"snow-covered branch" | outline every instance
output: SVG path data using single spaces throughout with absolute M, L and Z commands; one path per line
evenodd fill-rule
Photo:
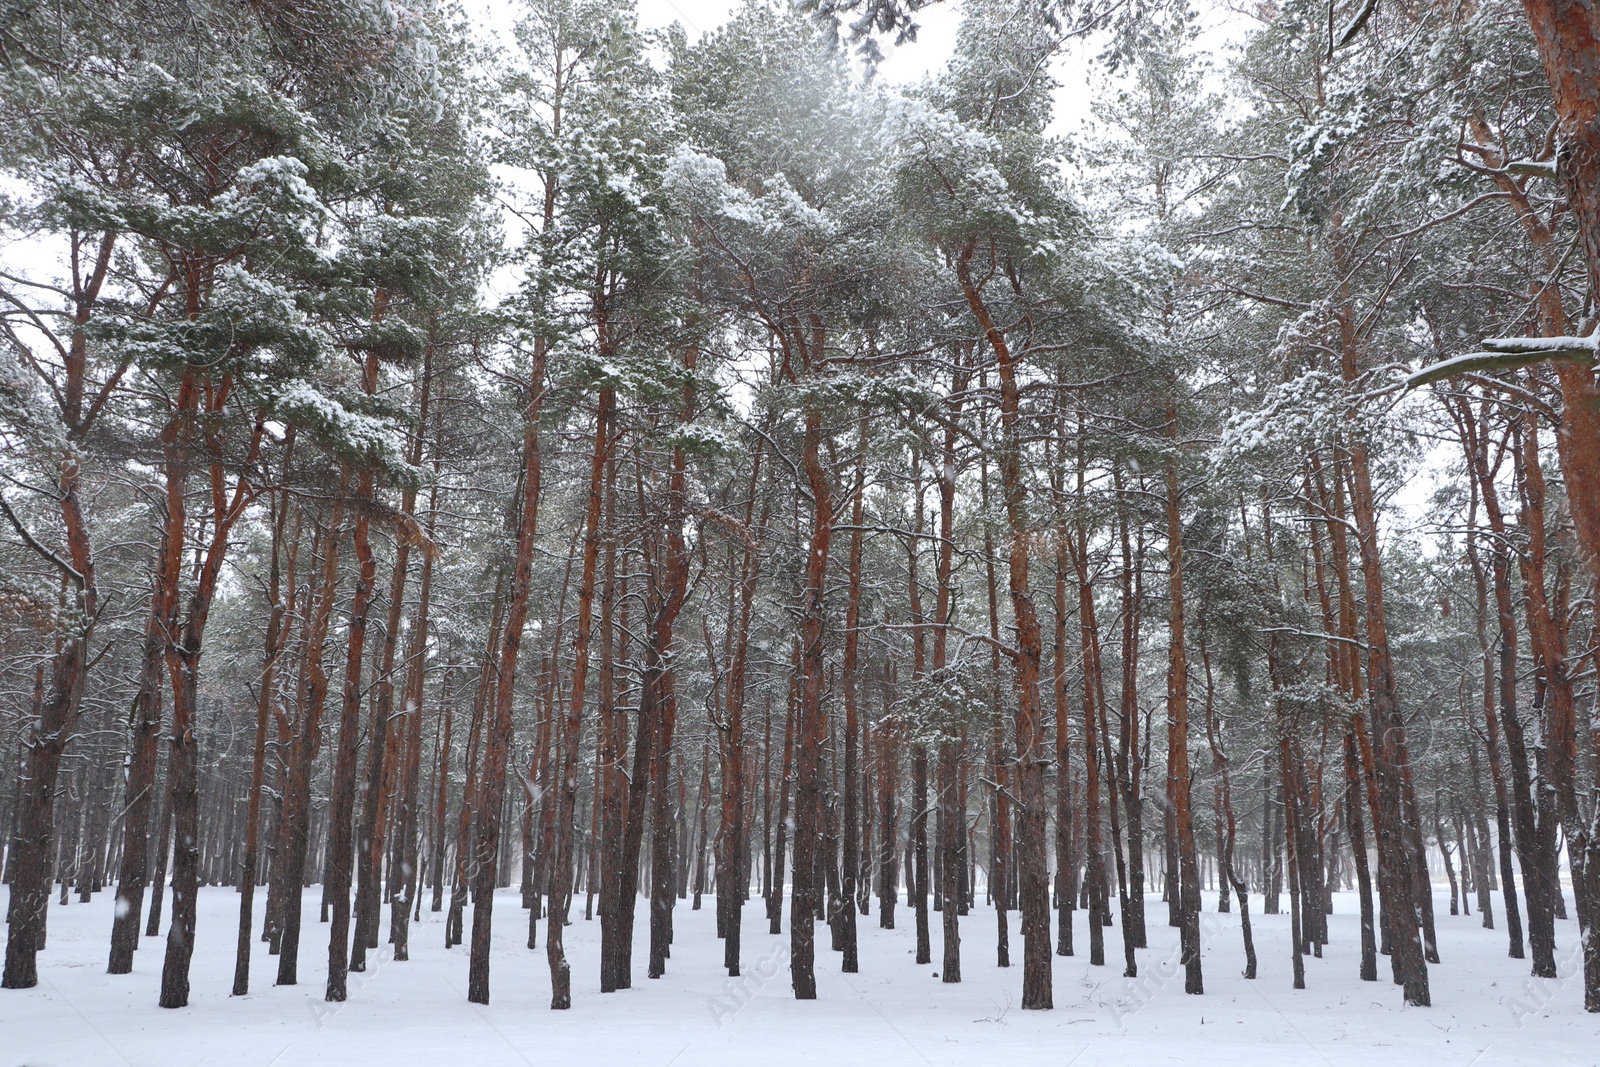
M 1403 384 L 1409 390 L 1461 374 L 1520 368 L 1546 362 L 1592 364 L 1600 353 L 1596 346 L 1600 336 L 1598 332 L 1585 337 L 1562 336 L 1550 337 L 1513 337 L 1484 339 L 1482 350 L 1457 356 L 1423 368 L 1407 376 Z

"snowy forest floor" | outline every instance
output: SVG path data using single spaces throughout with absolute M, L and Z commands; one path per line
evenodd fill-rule
M 903 1065 L 1229 1064 L 1575 1065 L 1600 1063 L 1600 1017 L 1583 1013 L 1574 923 L 1557 921 L 1559 979 L 1534 983 L 1524 962 L 1507 958 L 1504 931 L 1481 929 L 1479 916 L 1449 916 L 1447 894 L 1436 894 L 1442 964 L 1431 968 L 1433 1008 L 1406 1009 L 1395 985 L 1358 981 L 1359 938 L 1353 894 L 1338 894 L 1324 959 L 1307 958 L 1307 990 L 1291 990 L 1288 915 L 1253 916 L 1260 968 L 1256 981 L 1244 981 L 1237 914 L 1216 915 L 1214 894 L 1205 895 L 1205 996 L 1185 996 L 1173 930 L 1158 896 L 1148 898 L 1151 948 L 1139 952 L 1141 979 L 1122 978 L 1120 929 L 1106 929 L 1108 967 L 1089 967 L 1084 913 L 1076 913 L 1077 957 L 1054 957 L 1055 1011 L 1019 1010 L 1021 945 L 1016 912 L 1009 913 L 1013 968 L 995 967 L 995 913 L 982 905 L 962 921 L 963 983 L 949 986 L 915 963 L 913 914 L 901 905 L 897 931 L 879 930 L 876 913 L 860 920 L 860 974 L 843 975 L 819 923 L 818 1001 L 796 1003 L 788 986 L 787 936 L 769 936 L 759 900 L 745 906 L 743 991 L 730 994 L 709 896 L 699 912 L 679 902 L 673 953 L 665 979 L 646 980 L 647 908 L 640 909 L 632 990 L 602 996 L 598 990 L 599 921 L 585 922 L 579 897 L 566 941 L 573 968 L 573 1009 L 552 1013 L 542 928 L 537 952 L 525 949 L 526 917 L 513 890 L 496 897 L 491 1007 L 466 1002 L 466 948 L 442 948 L 442 915 L 428 912 L 413 930 L 410 962 L 394 962 L 381 947 L 364 975 L 351 975 L 348 1003 L 324 1004 L 326 927 L 316 922 L 320 890 L 307 890 L 300 986 L 274 987 L 275 961 L 258 941 L 249 997 L 230 998 L 238 899 L 230 889 L 201 890 L 190 1008 L 170 1012 L 155 1006 L 164 939 L 144 939 L 131 976 L 104 973 L 114 893 L 50 910 L 49 939 L 35 990 L 0 992 L 0 1066 L 82 1065 L 276 1067 L 361 1063 L 541 1067 L 546 1064 L 660 1067 L 739 1064 L 897 1067 Z M 940 959 L 939 916 L 933 914 L 933 950 Z

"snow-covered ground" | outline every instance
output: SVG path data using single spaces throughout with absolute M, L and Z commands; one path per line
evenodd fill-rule
M 768 936 L 758 901 L 745 908 L 745 978 L 737 988 L 724 976 L 710 897 L 698 913 L 681 901 L 669 974 L 662 980 L 645 980 L 644 907 L 635 961 L 636 989 L 606 995 L 598 993 L 598 922 L 575 921 L 566 937 L 574 972 L 572 1010 L 551 1012 L 545 951 L 525 949 L 526 919 L 514 892 L 497 897 L 491 1007 L 466 1002 L 466 951 L 442 948 L 442 916 L 427 913 L 413 932 L 411 961 L 394 962 L 383 948 L 365 975 L 352 975 L 347 1004 L 323 1003 L 327 928 L 316 923 L 318 890 L 307 891 L 301 986 L 274 988 L 275 962 L 258 942 L 249 997 L 230 998 L 237 903 L 232 890 L 202 889 L 190 1008 L 170 1012 L 155 1006 L 163 940 L 145 938 L 130 976 L 104 973 L 113 895 L 104 891 L 90 904 L 52 907 L 39 987 L 0 993 L 0 1064 L 38 1067 L 128 1064 L 136 1067 L 463 1064 L 475 1067 L 761 1065 L 964 1065 L 1221 1064 L 1438 1065 L 1539 1064 L 1545 1067 L 1600 1063 L 1600 1017 L 1582 1012 L 1573 922 L 1558 922 L 1560 979 L 1529 981 L 1525 963 L 1506 958 L 1504 932 L 1481 930 L 1478 917 L 1451 917 L 1442 894 L 1438 899 L 1442 964 L 1432 968 L 1432 1009 L 1405 1009 L 1393 984 L 1359 982 L 1353 897 L 1339 895 L 1325 959 L 1307 959 L 1307 990 L 1291 990 L 1287 916 L 1255 916 L 1261 976 L 1245 982 L 1236 915 L 1215 916 L 1213 896 L 1206 897 L 1205 996 L 1186 996 L 1164 905 L 1150 898 L 1151 948 L 1140 953 L 1141 979 L 1122 979 L 1120 930 L 1107 929 L 1108 967 L 1089 967 L 1083 913 L 1075 930 L 1080 956 L 1054 959 L 1055 1011 L 1026 1013 L 1017 1007 L 1021 967 L 994 967 L 995 915 L 981 906 L 962 922 L 963 983 L 948 986 L 914 961 L 911 913 L 902 905 L 897 931 L 879 930 L 876 915 L 861 920 L 860 974 L 843 975 L 819 925 L 818 1001 L 795 1002 L 788 987 L 786 937 Z M 1010 914 L 1013 958 L 1021 964 L 1017 916 Z M 935 914 L 934 955 L 941 953 Z

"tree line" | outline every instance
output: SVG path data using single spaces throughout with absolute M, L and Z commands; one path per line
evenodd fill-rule
M 527 0 L 500 46 L 451 6 L 53 0 L 9 9 L 0 29 L 4 364 L 0 364 L 0 743 L 18 771 L 0 790 L 8 926 L 3 986 L 35 986 L 50 904 L 115 892 L 107 969 L 116 976 L 166 923 L 159 1004 L 186 1006 L 200 887 L 231 885 L 240 900 L 233 994 L 246 994 L 263 940 L 280 984 L 297 983 L 305 887 L 320 886 L 331 1002 L 386 938 L 400 961 L 425 904 L 468 958 L 468 1000 L 488 1003 L 494 892 L 519 880 L 531 951 L 543 944 L 556 1009 L 572 1005 L 564 927 L 599 916 L 601 991 L 628 988 L 641 898 L 652 979 L 668 971 L 677 901 L 712 896 L 728 974 L 739 975 L 747 902 L 788 942 L 794 996 L 817 997 L 819 921 L 844 973 L 858 971 L 857 922 L 912 925 L 919 962 L 961 981 L 961 920 L 992 908 L 1001 967 L 1019 935 L 1023 1008 L 1051 1008 L 1053 957 L 1121 951 L 1123 974 L 1137 977 L 1154 893 L 1179 937 L 1187 993 L 1202 994 L 1201 893 L 1238 917 L 1247 978 L 1257 972 L 1250 909 L 1289 914 L 1295 988 L 1326 944 L 1336 889 L 1356 894 L 1364 981 L 1386 970 L 1408 1004 L 1425 1005 L 1439 953 L 1432 878 L 1443 868 L 1451 912 L 1505 928 L 1508 954 L 1552 978 L 1570 889 L 1588 1011 L 1600 1010 L 1596 581 L 1600 573 L 1600 424 L 1593 301 L 1600 288 L 1600 44 L 1592 15 L 1566 0 L 1344 7 L 1264 0 L 1241 18 L 1240 47 L 1212 56 L 1188 7 L 966 0 L 950 63 L 914 88 L 876 79 L 877 35 L 914 36 L 913 4 L 747 6 L 702 38 L 640 30 L 630 7 L 597 0 Z M 1055 110 L 1064 56 L 1093 63 L 1091 112 L 1065 132 Z

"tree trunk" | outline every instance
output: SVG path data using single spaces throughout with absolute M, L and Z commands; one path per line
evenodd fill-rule
M 663 977 L 673 935 L 673 913 L 676 897 L 674 850 L 678 864 L 688 863 L 682 849 L 673 850 L 673 829 L 676 822 L 671 804 L 670 777 L 675 757 L 674 739 L 677 714 L 676 673 L 671 659 L 675 650 L 675 625 L 687 596 L 689 565 L 683 528 L 686 517 L 686 454 L 680 445 L 673 450 L 666 488 L 665 536 L 649 654 L 657 668 L 655 674 L 658 696 L 653 718 L 654 734 L 651 745 L 650 786 L 652 837 L 652 871 L 649 978 Z M 686 384 L 681 418 L 687 423 L 693 411 L 693 386 Z M 692 346 L 685 353 L 686 382 L 692 379 L 698 354 Z
M 343 1002 L 347 995 L 347 973 L 350 954 L 350 893 L 353 879 L 355 802 L 361 734 L 362 679 L 369 610 L 376 577 L 376 567 L 369 537 L 370 511 L 373 501 L 373 476 L 369 469 L 359 475 L 352 537 L 357 573 L 346 630 L 347 656 L 341 699 L 339 729 L 328 808 L 329 828 L 325 861 L 324 889 L 331 906 L 329 961 L 325 997 L 328 1002 Z M 368 380 L 376 376 L 376 356 L 369 357 Z
M 900 870 L 899 866 L 900 840 L 897 800 L 899 795 L 900 767 L 899 747 L 890 726 L 886 724 L 879 728 L 879 737 L 875 746 L 877 771 L 878 805 L 877 831 L 879 835 L 878 869 L 879 925 L 882 929 L 895 929 L 895 912 L 899 896 Z M 885 716 L 892 703 L 893 674 L 891 664 L 884 671 L 884 702 Z
M 1408 760 L 1404 727 L 1388 644 L 1375 507 L 1366 445 L 1357 437 L 1350 442 L 1349 455 L 1353 489 L 1352 502 L 1366 596 L 1368 690 L 1373 708 L 1380 822 L 1375 826 L 1379 843 L 1380 889 L 1390 927 L 1393 963 L 1407 1003 L 1416 1006 L 1430 1005 L 1428 976 L 1413 903 L 1416 895 L 1412 885 L 1412 867 L 1406 854 L 1402 775 Z M 1354 378 L 1353 368 L 1347 369 L 1346 379 Z
M 1167 688 L 1168 731 L 1168 793 L 1178 836 L 1180 937 L 1182 959 L 1185 969 L 1185 993 L 1203 994 L 1199 931 L 1201 900 L 1197 866 L 1197 853 L 1191 804 L 1191 779 L 1188 748 L 1188 677 L 1183 590 L 1183 556 L 1181 510 L 1181 497 L 1176 452 L 1171 451 L 1166 460 L 1166 520 L 1168 547 L 1170 619 Z M 1176 402 L 1169 400 L 1167 410 L 1169 449 L 1178 449 Z
M 796 713 L 796 764 L 794 876 L 790 921 L 790 971 L 795 998 L 803 1001 L 817 998 L 814 964 L 814 920 L 820 900 L 816 861 L 823 825 L 822 795 L 823 755 L 827 737 L 827 721 L 823 703 L 825 591 L 833 524 L 832 497 L 828 474 L 822 459 L 823 426 L 821 412 L 812 406 L 805 411 L 803 462 L 812 505 L 812 521 L 802 595 L 799 641 L 800 682 Z M 813 322 L 809 337 L 800 342 L 819 360 L 824 350 L 821 327 Z
M 928 833 L 929 796 L 928 746 L 920 741 L 913 744 L 911 754 L 911 811 L 907 860 L 908 896 L 914 910 L 915 940 L 915 960 L 918 965 L 931 964 L 930 905 L 930 863 Z M 926 680 L 925 629 L 920 590 L 920 536 L 923 520 L 920 466 L 913 470 L 915 515 L 911 524 L 913 536 L 907 539 L 908 565 L 908 603 L 911 619 L 913 655 L 913 686 L 921 686 Z
M 1090 965 L 1105 966 L 1104 927 L 1108 909 L 1101 800 L 1102 762 L 1100 732 L 1105 726 L 1098 682 L 1102 669 L 1099 654 L 1098 624 L 1088 567 L 1087 531 L 1080 526 L 1076 535 L 1073 558 L 1078 580 L 1080 632 L 1084 680 L 1084 721 L 1083 758 L 1085 770 L 1085 802 L 1086 854 L 1085 887 L 1087 891 Z M 1083 472 L 1079 466 L 1079 493 L 1081 497 Z
M 144 641 L 138 684 L 130 717 L 131 732 L 122 857 L 108 968 L 110 974 L 130 974 L 140 932 L 144 889 L 150 856 L 152 812 L 156 807 L 158 746 L 162 714 L 161 692 L 163 657 L 161 622 L 170 614 L 153 605 Z M 159 598 L 163 584 L 158 579 L 152 592 L 153 599 Z
M 1554 143 L 1559 146 L 1555 170 L 1566 190 L 1568 205 L 1578 225 L 1591 301 L 1600 295 L 1600 20 L 1593 5 L 1582 0 L 1524 0 L 1536 46 L 1547 73 L 1557 118 Z M 1600 410 L 1593 372 L 1589 367 L 1565 364 L 1557 370 L 1563 401 L 1557 440 L 1576 540 L 1593 574 L 1600 575 Z M 1554 301 L 1560 301 L 1559 290 L 1545 285 Z
M 1229 758 L 1221 747 L 1219 726 L 1214 709 L 1214 685 L 1211 661 L 1202 630 L 1200 649 L 1206 685 L 1205 722 L 1208 743 L 1213 757 L 1213 767 L 1218 777 L 1219 809 L 1221 820 L 1217 828 L 1219 837 L 1219 894 L 1225 898 L 1231 886 L 1238 901 L 1243 945 L 1247 962 L 1243 976 L 1248 980 L 1255 980 L 1257 971 L 1257 960 L 1250 917 L 1247 888 L 1234 863 L 1237 834 L 1237 824 L 1232 799 L 1232 788 Z M 1202 609 L 1201 618 L 1205 619 L 1208 613 Z
M 70 608 L 80 619 L 72 631 L 59 636 L 48 669 L 48 685 L 43 667 L 36 675 L 34 721 L 22 740 L 25 748 L 24 777 L 18 791 L 14 852 L 8 860 L 12 881 L 7 916 L 7 944 L 0 988 L 30 988 L 38 984 L 36 953 L 44 948 L 53 839 L 54 799 L 61 761 L 74 731 L 90 665 L 89 646 L 100 610 L 89 529 L 79 498 L 80 466 L 75 448 L 68 443 L 57 466 L 56 495 L 60 507 L 67 560 L 38 546 L 0 495 L 0 508 L 16 531 L 62 572 L 62 608 Z M 61 417 L 67 428 L 81 432 L 87 428 L 82 409 L 88 339 L 85 329 L 110 263 L 115 234 L 103 235 L 96 263 L 86 282 L 76 288 L 74 328 L 65 361 L 66 389 Z M 136 942 L 137 914 L 125 930 Z M 74 259 L 74 281 L 78 280 L 78 263 Z M 159 729 L 159 703 L 155 712 Z
M 991 760 L 994 771 L 992 812 L 993 827 L 991 849 L 993 857 L 990 888 L 996 912 L 997 942 L 997 966 L 1010 967 L 1010 948 L 1007 910 L 1012 906 L 1014 876 L 1012 859 L 1015 851 L 1011 807 L 1011 761 L 1006 754 L 1002 677 L 1002 648 L 995 551 L 992 528 L 987 522 L 982 533 L 991 649 L 990 669 L 993 679 Z M 989 513 L 990 501 L 989 467 L 985 456 L 980 467 L 980 502 L 985 514 Z
M 320 743 L 320 728 L 329 682 L 323 666 L 323 654 L 337 588 L 339 543 L 344 511 L 343 481 L 326 523 L 314 536 L 313 554 L 321 547 L 321 571 L 317 593 L 310 598 L 302 631 L 297 731 L 286 763 L 288 770 L 281 818 L 283 849 L 275 876 L 282 906 L 277 985 L 296 985 L 305 865 L 310 851 L 311 807 L 311 780 Z
M 718 733 L 722 775 L 720 820 L 716 856 L 718 927 L 724 939 L 724 965 L 730 977 L 740 977 L 743 892 L 747 882 L 744 859 L 747 853 L 744 718 L 749 637 L 758 575 L 760 545 L 751 526 L 755 494 L 760 477 L 763 452 L 759 447 L 753 456 L 743 531 L 745 536 L 737 586 L 738 608 L 729 615 L 728 667 L 724 698 L 725 719 Z M 764 507 L 760 526 L 764 528 L 768 517 Z M 730 587 L 730 608 L 735 591 Z
M 598 677 L 597 709 L 599 724 L 595 803 L 601 824 L 598 863 L 601 933 L 600 992 L 611 993 L 630 983 L 631 929 L 631 904 L 620 899 L 632 787 L 627 775 L 627 724 L 625 712 L 617 706 L 616 683 L 619 585 L 617 575 L 617 539 L 612 535 L 605 540 L 599 621 L 601 650 Z M 607 470 L 607 529 L 616 531 L 616 462 L 614 456 Z M 630 921 L 627 940 L 622 940 L 622 913 L 625 906 L 629 909 Z M 626 607 L 622 614 L 625 633 Z
M 1027 514 L 1020 419 L 1020 388 L 1013 356 L 1003 333 L 994 322 L 969 269 L 974 243 L 968 242 L 956 264 L 965 299 L 996 357 L 1000 381 L 1001 444 L 999 460 L 1003 497 L 1012 540 L 1009 549 L 1009 590 L 1016 634 L 1013 658 L 1018 699 L 1014 714 L 1018 791 L 1018 871 L 1024 953 L 1022 1006 L 1025 1010 L 1053 1008 L 1048 879 L 1045 848 L 1045 766 L 1053 761 L 1045 743 L 1039 684 L 1042 641 L 1029 580 L 1030 527 Z
M 1486 737 L 1491 772 L 1505 820 L 1501 827 L 1503 884 L 1509 917 L 1515 905 L 1515 887 L 1509 873 L 1509 844 L 1513 841 L 1523 875 L 1524 902 L 1527 909 L 1527 932 L 1534 976 L 1554 977 L 1554 912 L 1550 889 L 1546 882 L 1540 844 L 1545 836 L 1533 798 L 1533 787 L 1522 723 L 1517 708 L 1517 625 L 1510 571 L 1511 558 L 1506 546 L 1510 535 L 1488 458 L 1487 426 L 1474 419 L 1469 405 L 1456 407 L 1467 439 L 1466 458 L 1477 485 L 1493 540 L 1490 565 L 1498 628 L 1498 708 L 1488 688 L 1485 695 Z M 1501 767 L 1498 737 L 1503 724 L 1511 782 L 1509 791 Z M 1507 918 L 1513 931 L 1511 958 L 1522 958 L 1521 925 Z M 1485 648 L 1486 686 L 1496 667 Z
M 553 1011 L 571 1008 L 570 966 L 564 950 L 564 929 L 569 909 L 573 875 L 574 817 L 576 806 L 578 755 L 587 682 L 594 598 L 601 537 L 600 523 L 609 461 L 614 393 L 603 389 L 597 415 L 585 524 L 573 656 L 572 681 L 566 714 L 558 740 L 559 759 L 554 796 L 544 801 L 555 806 L 554 846 L 550 858 L 546 890 L 548 901 L 546 952 L 551 972 Z
M 50 680 L 38 704 L 38 719 L 26 742 L 27 755 L 18 804 L 18 826 L 11 863 L 12 884 L 7 918 L 8 933 L 4 971 L 0 988 L 14 989 L 31 988 L 38 984 L 36 954 L 42 947 L 50 887 L 51 858 L 54 850 L 53 825 L 54 798 L 61 760 L 76 721 L 86 670 L 86 647 L 90 634 L 86 632 L 67 637 L 53 658 L 49 672 Z
M 1125 504 L 1120 514 L 1119 527 L 1123 561 L 1123 622 L 1120 655 L 1122 666 L 1121 713 L 1116 772 L 1123 796 L 1127 842 L 1127 889 L 1123 920 L 1125 941 L 1129 944 L 1128 959 L 1132 962 L 1132 948 L 1148 947 L 1144 902 L 1145 882 L 1143 848 L 1143 760 L 1139 728 L 1138 679 L 1143 590 L 1144 537 L 1141 529 L 1136 551 L 1130 544 L 1129 505 Z M 1220 898 L 1225 901 L 1227 897 L 1225 884 Z
M 845 718 L 842 814 L 843 828 L 841 939 L 842 973 L 857 973 L 859 969 L 856 914 L 857 880 L 859 865 L 858 761 L 859 709 L 858 667 L 863 545 L 863 520 L 869 428 L 868 417 L 860 419 L 857 466 L 851 506 L 851 527 L 848 555 L 847 597 L 842 672 Z
M 1072 791 L 1070 710 L 1068 701 L 1067 576 L 1069 564 L 1069 538 L 1064 497 L 1064 454 L 1053 473 L 1052 486 L 1056 499 L 1057 520 L 1055 534 L 1054 601 L 1054 638 L 1052 672 L 1055 717 L 1056 803 L 1055 869 L 1058 934 L 1056 952 L 1062 956 L 1073 956 L 1073 915 L 1077 900 L 1077 863 L 1074 853 L 1075 835 Z M 1058 419 L 1058 434 L 1063 421 Z
M 779 798 L 771 861 L 769 865 L 771 872 L 767 902 L 769 933 L 775 936 L 781 934 L 781 920 L 783 911 L 785 867 L 788 845 L 788 834 L 791 793 L 794 738 L 798 681 L 794 671 L 791 675 L 790 688 L 786 708 L 781 763 L 777 770 L 779 781 Z M 798 646 L 795 657 L 798 661 Z
M 159 1002 L 163 1008 L 185 1007 L 188 1003 L 190 962 L 193 954 L 200 854 L 198 759 L 195 732 L 198 704 L 198 677 L 205 629 L 234 526 L 254 494 L 246 476 L 238 477 L 230 500 L 226 472 L 220 459 L 213 457 L 209 465 L 212 504 L 211 530 L 183 618 L 179 640 L 167 650 L 168 671 L 173 691 L 172 748 L 168 763 L 169 802 L 172 808 L 174 829 L 172 914 L 164 959 Z M 168 553 L 182 553 L 185 516 L 183 494 L 189 460 L 181 432 L 188 413 L 197 413 L 199 405 L 199 372 L 192 368 L 184 377 L 190 394 L 180 389 L 177 415 L 162 438 L 167 457 Z M 229 390 L 225 384 L 205 390 L 208 416 L 217 418 Z M 244 469 L 251 469 L 264 434 L 264 413 L 258 415 Z M 178 575 L 181 559 L 169 559 L 167 574 Z
M 1539 456 L 1537 421 L 1530 419 L 1520 430 L 1521 458 L 1518 468 L 1523 507 L 1522 523 L 1529 537 L 1522 559 L 1530 636 L 1533 645 L 1544 712 L 1540 747 L 1541 779 L 1549 784 L 1540 793 L 1553 793 L 1553 803 L 1565 833 L 1571 867 L 1583 962 L 1586 1011 L 1600 1011 L 1600 854 L 1600 844 L 1579 783 L 1577 722 L 1572 679 L 1568 665 L 1566 605 L 1568 593 L 1561 587 L 1565 577 L 1559 574 L 1553 597 L 1546 589 L 1547 536 L 1545 526 L 1545 484 Z M 1556 864 L 1556 842 L 1547 841 L 1549 890 L 1552 897 L 1561 894 L 1559 883 L 1552 877 Z
M 391 912 L 390 937 L 395 961 L 409 960 L 409 930 L 414 887 L 420 884 L 418 826 L 421 776 L 422 720 L 427 668 L 426 659 L 435 551 L 425 550 L 419 581 L 418 598 L 407 639 L 401 709 L 402 760 L 397 801 L 394 857 L 389 876 Z M 431 547 L 438 501 L 437 479 L 430 495 L 428 528 L 425 535 Z
M 1358 880 L 1361 935 L 1360 979 L 1364 981 L 1377 981 L 1377 955 L 1373 901 L 1366 840 L 1362 811 L 1365 800 L 1361 784 L 1361 768 L 1354 731 L 1358 726 L 1347 732 L 1344 742 L 1344 757 L 1346 778 L 1345 809 L 1349 836 Z
M 276 667 L 285 643 L 287 616 L 282 590 L 281 554 L 284 548 L 284 532 L 291 506 L 286 498 L 274 498 L 273 534 L 270 552 L 267 592 L 268 614 L 262 670 L 258 680 L 257 711 L 246 819 L 243 865 L 240 874 L 240 915 L 232 996 L 242 996 L 248 993 L 252 942 L 253 902 L 257 878 L 261 805 L 265 772 L 267 732 L 278 697 Z M 283 467 L 285 474 L 289 468 L 288 444 Z M 293 562 L 289 566 L 290 583 L 294 580 Z
M 403 748 L 409 720 L 394 714 L 395 673 L 411 548 L 419 539 L 415 529 L 416 489 L 408 485 L 402 495 L 384 629 L 377 663 L 370 718 L 368 754 L 361 789 L 361 817 L 356 840 L 357 886 L 349 971 L 364 972 L 366 949 L 378 946 L 382 903 L 383 865 L 394 774 L 390 758 L 391 740 Z M 421 463 L 431 396 L 433 354 L 431 344 L 425 351 L 416 398 L 416 427 L 407 460 L 414 468 Z
M 444 699 L 444 719 L 436 747 L 437 758 L 434 779 L 434 806 L 430 836 L 430 877 L 432 889 L 430 911 L 437 913 L 443 909 L 443 894 L 445 877 L 444 866 L 447 842 L 447 820 L 449 792 L 449 761 L 454 719 L 453 703 L 448 699 Z

